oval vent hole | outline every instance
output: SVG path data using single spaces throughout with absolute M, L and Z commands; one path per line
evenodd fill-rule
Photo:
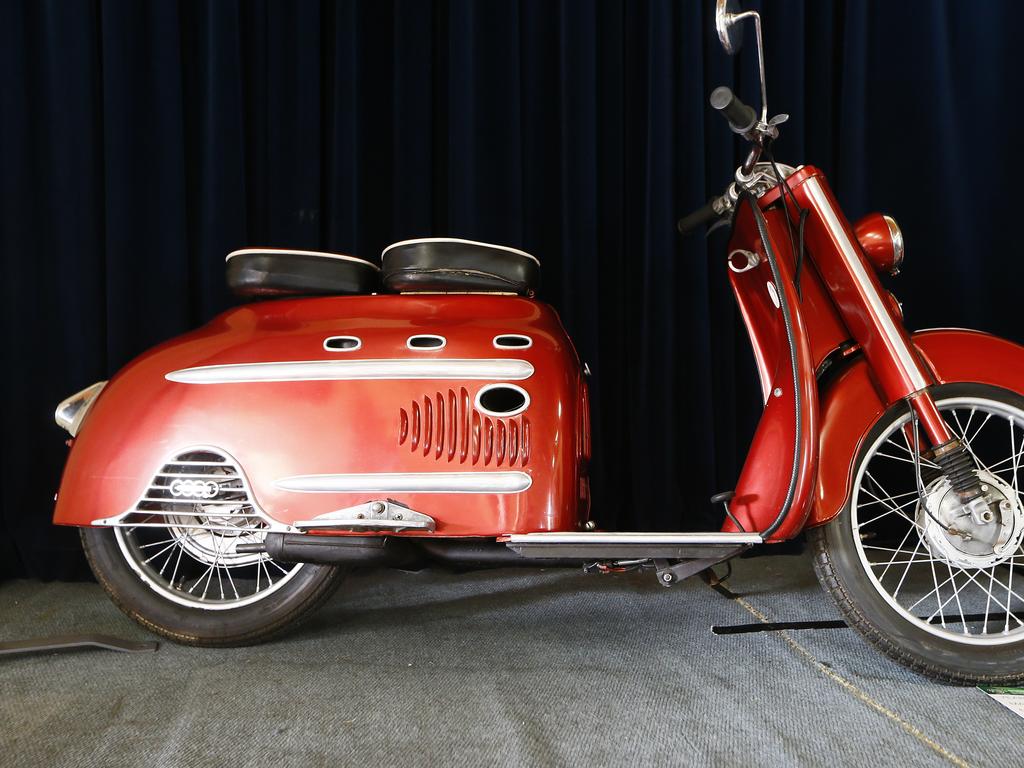
M 508 334 L 495 337 L 493 343 L 496 348 L 527 348 L 532 346 L 532 340 L 529 336 L 514 334 Z
M 491 416 L 502 417 L 515 415 L 523 411 L 529 403 L 529 398 L 524 389 L 510 385 L 494 385 L 481 390 L 477 398 L 477 404 L 480 410 Z
M 335 336 L 327 338 L 324 342 L 324 348 L 329 351 L 349 351 L 361 348 L 361 339 L 351 336 Z
M 446 341 L 443 337 L 434 335 L 417 335 L 409 338 L 407 344 L 410 349 L 438 349 L 445 346 Z

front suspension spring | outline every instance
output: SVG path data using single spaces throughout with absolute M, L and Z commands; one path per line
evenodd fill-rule
M 956 441 L 956 445 L 941 446 L 936 452 L 935 461 L 941 468 L 945 476 L 949 479 L 952 489 L 957 492 L 962 502 L 967 503 L 982 496 L 981 484 L 977 476 L 975 462 L 963 443 Z

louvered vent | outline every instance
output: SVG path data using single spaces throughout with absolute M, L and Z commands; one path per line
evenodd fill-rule
M 266 520 L 253 507 L 245 481 L 232 459 L 219 452 L 205 448 L 180 454 L 160 468 L 153 478 L 143 497 L 139 500 L 130 516 L 136 522 L 150 521 L 157 524 L 170 518 L 177 520 L 183 517 L 202 518 L 203 528 L 250 529 L 266 527 Z
M 399 416 L 399 445 L 440 461 L 501 466 L 526 466 L 529 460 L 530 446 L 530 423 L 525 414 L 508 418 L 496 418 L 482 414 L 475 409 L 467 389 L 463 388 L 458 391 L 450 390 L 429 395 L 411 403 L 409 408 L 401 408 Z

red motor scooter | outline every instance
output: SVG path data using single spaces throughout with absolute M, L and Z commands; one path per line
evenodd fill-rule
M 384 250 L 381 267 L 347 255 L 248 248 L 227 256 L 228 281 L 240 296 L 261 299 L 227 311 L 204 327 L 145 353 L 114 376 L 65 400 L 55 414 L 72 443 L 56 506 L 55 523 L 81 527 L 85 550 L 98 580 L 122 609 L 150 629 L 185 644 L 232 645 L 263 640 L 323 602 L 350 566 L 404 565 L 427 561 L 467 564 L 581 563 L 598 572 L 648 567 L 665 586 L 706 570 L 758 544 L 785 541 L 808 529 L 819 577 L 854 627 L 884 653 L 933 678 L 962 683 L 1018 681 L 1024 677 L 1024 509 L 1018 487 L 1024 456 L 1024 348 L 984 333 L 949 329 L 907 333 L 898 302 L 882 287 L 877 273 L 897 273 L 903 258 L 903 238 L 893 219 L 876 213 L 849 224 L 819 169 L 776 163 L 770 151 L 784 117 L 767 117 L 759 16 L 719 0 L 715 21 L 723 47 L 734 54 L 744 21 L 754 22 L 761 66 L 761 110 L 757 112 L 720 87 L 710 101 L 751 148 L 728 191 L 679 223 L 684 232 L 707 224 L 732 226 L 725 268 L 752 342 L 763 390 L 764 411 L 734 492 L 715 497 L 727 514 L 720 531 L 661 533 L 599 531 L 589 517 L 589 412 L 585 371 L 554 310 L 533 298 L 540 262 L 517 249 L 447 238 L 403 241 Z

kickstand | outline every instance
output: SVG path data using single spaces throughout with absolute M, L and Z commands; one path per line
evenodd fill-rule
M 0 656 L 28 654 L 50 651 L 62 651 L 86 648 L 96 648 L 127 653 L 153 652 L 158 649 L 160 643 L 131 641 L 108 635 L 91 633 L 85 634 L 65 635 L 19 641 L 0 642 Z
M 737 599 L 740 595 L 731 591 L 725 584 L 729 574 L 721 578 L 718 577 L 712 566 L 699 573 L 700 578 L 715 591 L 724 597 L 731 600 Z

